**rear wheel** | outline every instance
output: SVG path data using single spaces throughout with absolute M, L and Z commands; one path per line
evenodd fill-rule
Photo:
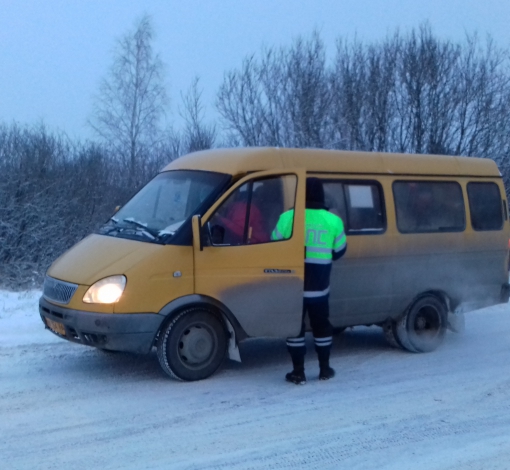
M 159 362 L 162 368 L 167 374 L 176 379 L 186 381 L 192 381 L 204 379 L 212 375 L 221 365 L 225 357 L 228 345 L 227 332 L 222 321 L 211 312 L 202 308 L 194 308 L 182 312 L 167 323 L 160 333 L 157 345 L 157 353 Z
M 406 349 L 413 352 L 427 352 L 432 351 L 438 347 L 443 341 L 447 325 L 447 312 L 444 303 L 436 297 L 432 295 L 427 295 L 420 298 L 409 307 L 403 316 L 396 324 L 395 330 L 396 338 L 402 345 Z

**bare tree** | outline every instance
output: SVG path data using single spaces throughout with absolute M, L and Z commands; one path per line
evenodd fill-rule
M 119 40 L 116 47 L 112 66 L 108 75 L 101 83 L 98 95 L 96 97 L 92 116 L 89 123 L 98 136 L 114 148 L 116 154 L 127 166 L 130 183 L 140 183 L 137 171 L 143 158 L 149 154 L 152 146 L 156 145 L 161 136 L 160 127 L 167 103 L 167 96 L 163 83 L 163 66 L 159 56 L 153 54 L 152 43 L 154 34 L 149 16 L 144 16 L 136 23 L 135 28 Z
M 315 32 L 309 40 L 298 38 L 290 47 L 264 50 L 260 59 L 253 55 L 244 61 L 240 69 L 228 72 L 218 93 L 217 106 L 233 145 L 270 145 L 304 147 L 310 146 L 356 150 L 477 156 L 494 158 L 510 174 L 510 163 L 506 163 L 510 152 L 510 75 L 508 71 L 508 51 L 499 49 L 489 40 L 484 47 L 475 36 L 467 37 L 465 42 L 457 43 L 435 37 L 429 25 L 425 24 L 407 34 L 395 33 L 382 42 L 366 45 L 356 40 L 352 42 L 338 41 L 336 57 L 331 65 L 326 62 L 323 44 Z
M 286 54 L 282 54 L 284 58 L 284 84 L 285 114 L 290 134 L 287 139 L 288 144 L 297 147 L 324 147 L 328 145 L 329 114 L 332 97 L 327 74 L 324 44 L 316 31 L 309 40 L 298 38 Z
M 262 98 L 262 91 L 260 87 L 260 77 L 259 66 L 254 56 L 244 59 L 241 69 L 227 72 L 218 93 L 216 105 L 225 122 L 225 129 L 231 134 L 230 139 L 238 142 L 242 145 L 253 146 L 264 145 L 263 134 L 264 120 Z
M 232 140 L 251 146 L 265 145 L 299 147 L 326 146 L 330 127 L 328 114 L 331 98 L 330 88 L 327 77 L 324 46 L 318 34 L 314 33 L 311 39 L 298 38 L 290 48 L 270 49 L 263 50 L 260 61 L 254 55 L 244 61 L 240 70 L 234 70 L 226 73 L 218 94 L 216 104 Z
M 185 122 L 185 126 L 183 132 L 182 143 L 183 149 L 186 153 L 201 150 L 212 148 L 216 139 L 217 134 L 215 124 L 210 125 L 204 124 L 204 108 L 202 102 L 202 92 L 199 88 L 199 79 L 197 76 L 193 81 L 189 89 L 185 95 L 181 93 L 182 103 L 182 107 L 180 113 Z

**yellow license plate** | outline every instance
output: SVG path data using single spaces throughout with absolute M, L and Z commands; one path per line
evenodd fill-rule
M 47 325 L 53 332 L 58 334 L 64 336 L 66 335 L 65 328 L 63 324 L 56 322 L 50 319 L 46 318 Z

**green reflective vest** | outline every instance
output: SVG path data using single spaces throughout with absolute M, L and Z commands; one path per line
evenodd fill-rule
M 341 218 L 331 213 L 324 209 L 305 209 L 305 240 L 306 252 L 305 261 L 309 263 L 320 264 L 328 264 L 332 262 L 333 252 L 341 252 L 346 246 L 346 237 L 343 223 Z M 292 231 L 294 215 L 294 211 L 292 208 L 281 215 L 275 228 L 272 233 L 271 238 L 275 240 L 289 239 L 292 235 Z

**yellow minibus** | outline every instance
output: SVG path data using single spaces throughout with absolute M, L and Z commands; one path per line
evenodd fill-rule
M 105 350 L 148 353 L 155 347 L 161 368 L 171 377 L 186 381 L 205 379 L 219 368 L 226 356 L 240 361 L 238 344 L 246 338 L 265 337 L 284 338 L 298 334 L 301 325 L 304 270 L 304 232 L 305 188 L 307 175 L 322 178 L 328 209 L 343 218 L 348 244 L 347 254 L 332 267 L 330 298 L 331 323 L 338 329 L 360 325 L 380 325 L 390 344 L 414 352 L 433 351 L 443 340 L 446 329 L 462 330 L 464 312 L 509 301 L 508 262 L 509 227 L 507 200 L 501 175 L 493 160 L 461 157 L 274 148 L 234 148 L 203 151 L 186 155 L 170 163 L 97 231 L 74 246 L 53 263 L 46 275 L 39 311 L 46 328 L 64 339 Z M 294 208 L 293 232 L 288 239 L 274 240 L 270 236 L 281 213 Z

